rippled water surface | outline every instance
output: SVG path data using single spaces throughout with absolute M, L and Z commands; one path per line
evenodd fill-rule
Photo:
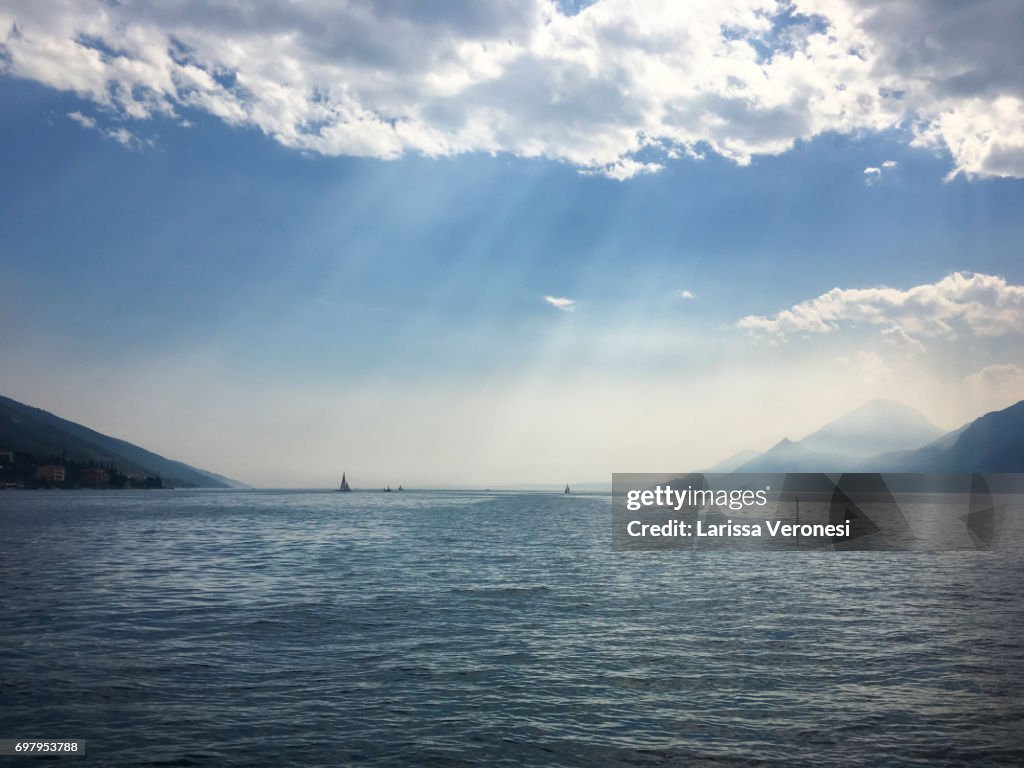
M 608 496 L 433 492 L 376 493 L 236 492 L 11 492 L 0 492 L 0 738 L 85 738 L 88 754 L 59 764 L 189 766 L 392 765 L 1024 765 L 1024 571 L 1017 553 L 680 552 L 612 553 Z

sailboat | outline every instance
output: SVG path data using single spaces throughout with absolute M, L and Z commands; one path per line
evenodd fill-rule
M 388 486 L 384 489 L 384 492 L 392 492 L 392 490 L 390 487 L 390 485 L 386 485 Z
M 340 486 L 337 490 L 341 492 L 350 492 L 351 490 L 344 472 L 343 475 Z
M 564 494 L 569 494 L 571 493 L 570 488 L 571 487 L 567 484 L 564 491 Z

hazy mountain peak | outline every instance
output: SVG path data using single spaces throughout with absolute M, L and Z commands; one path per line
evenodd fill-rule
M 894 416 L 900 418 L 912 419 L 930 423 L 926 417 L 914 408 L 898 401 L 889 399 L 874 399 L 864 403 L 836 420 L 836 422 L 851 419 L 864 419 L 881 418 Z
M 890 451 L 906 450 L 920 447 L 940 437 L 944 432 L 932 423 L 922 414 L 912 407 L 892 400 L 877 399 L 868 402 L 823 426 L 799 442 L 802 447 L 818 453 L 834 453 L 852 457 L 867 457 Z
M 870 401 L 826 424 L 803 439 L 795 442 L 785 437 L 766 452 L 739 467 L 737 471 L 848 471 L 864 460 L 880 454 L 917 449 L 939 438 L 944 433 L 916 409 L 896 401 L 879 399 Z

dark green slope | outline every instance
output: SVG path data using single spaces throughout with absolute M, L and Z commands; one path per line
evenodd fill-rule
M 84 461 L 111 462 L 122 471 L 161 476 L 167 486 L 210 488 L 244 487 L 244 484 L 199 470 L 181 462 L 171 460 L 122 440 L 105 435 L 37 408 L 0 396 L 0 447 L 41 457 L 66 455 L 69 459 Z

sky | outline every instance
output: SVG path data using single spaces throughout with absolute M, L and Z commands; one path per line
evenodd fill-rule
M 607 482 L 612 472 L 686 471 L 808 432 L 873 398 L 899 399 L 946 429 L 1024 398 L 1024 11 L 1018 2 L 949 3 L 733 0 L 716 4 L 628 2 L 253 2 L 90 3 L 39 0 L 0 7 L 0 392 L 169 456 L 263 487 L 327 487 L 346 471 L 355 486 L 475 486 Z

